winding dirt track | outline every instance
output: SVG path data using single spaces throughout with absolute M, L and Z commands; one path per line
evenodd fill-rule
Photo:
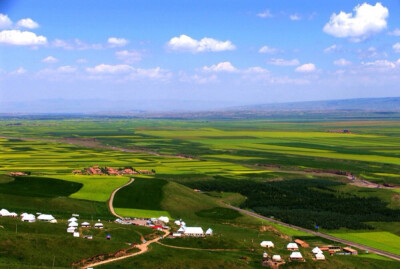
M 114 209 L 113 205 L 113 201 L 116 193 L 121 189 L 129 185 L 134 182 L 134 178 L 131 178 L 129 182 L 119 187 L 113 191 L 108 202 L 108 206 L 111 213 L 118 218 L 122 219 L 123 217 L 117 214 Z
M 373 252 L 380 255 L 399 261 L 400 261 L 400 255 L 393 254 L 388 252 L 367 246 L 350 241 L 339 238 L 329 235 L 311 230 L 289 224 L 279 221 L 275 219 L 269 218 L 243 209 L 229 205 L 226 206 L 230 206 L 229 207 L 242 213 L 271 222 L 287 227 L 297 230 L 312 234 L 316 236 L 320 237 L 351 246 L 364 250 L 368 250 L 369 252 Z

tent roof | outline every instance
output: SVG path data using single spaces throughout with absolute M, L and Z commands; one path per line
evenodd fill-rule
M 299 252 L 292 252 L 290 256 L 290 258 L 302 258 L 302 254 Z
M 320 253 L 318 253 L 314 256 L 318 259 L 325 259 L 325 258 L 324 254 Z
M 78 219 L 74 217 L 73 217 L 69 219 L 68 222 L 76 222 Z
M 295 243 L 288 243 L 287 248 L 298 248 L 298 245 Z
M 51 220 L 55 219 L 52 215 L 46 214 L 42 214 L 38 216 L 37 219 L 40 220 L 47 220 L 51 221 Z
M 70 227 L 77 227 L 78 225 L 78 223 L 76 222 L 71 222 L 67 225 Z
M 200 227 L 186 227 L 184 231 L 185 234 L 202 234 L 204 233 L 202 228 Z
M 312 251 L 314 254 L 321 253 L 322 253 L 322 251 L 319 247 L 315 247 Z

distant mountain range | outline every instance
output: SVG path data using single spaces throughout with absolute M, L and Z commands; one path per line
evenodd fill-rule
M 282 103 L 264 104 L 247 106 L 233 107 L 228 110 L 235 111 L 400 111 L 400 97 L 387 97 L 385 98 L 362 98 L 352 99 L 334 100 L 318 101 L 298 102 Z

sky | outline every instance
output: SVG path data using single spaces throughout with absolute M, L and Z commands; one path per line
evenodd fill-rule
M 95 0 L 1 0 L 0 5 L 0 112 L 65 112 L 193 110 L 203 110 L 245 105 L 284 102 L 355 98 L 400 96 L 400 1 L 395 1 L 305 0 L 217 0 L 187 1 L 119 0 L 113 1 Z

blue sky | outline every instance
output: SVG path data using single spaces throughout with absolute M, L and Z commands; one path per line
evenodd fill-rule
M 114 1 L 15 0 L 0 2 L 0 112 L 30 110 L 48 112 L 74 109 L 78 111 L 109 110 L 178 110 L 220 108 L 229 106 L 280 102 L 368 97 L 399 96 L 400 68 L 400 14 L 400 1 L 365 2 L 355 1 L 296 1 L 251 0 L 153 1 Z M 104 107 L 92 107 L 87 104 L 95 100 Z

